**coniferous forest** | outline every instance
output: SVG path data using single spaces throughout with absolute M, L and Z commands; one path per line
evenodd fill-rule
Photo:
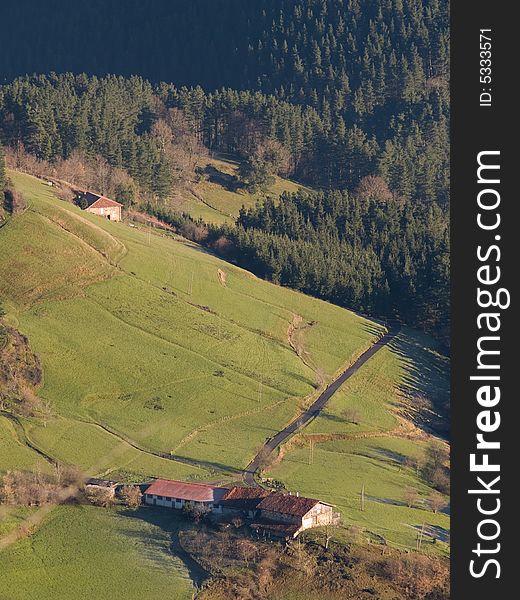
M 262 276 L 348 307 L 391 318 L 396 317 L 447 339 L 449 306 L 449 28 L 448 2 L 432 0 L 264 0 L 258 2 L 183 0 L 177 2 L 128 0 L 124 13 L 110 3 L 94 0 L 88 3 L 72 1 L 65 11 L 49 10 L 49 3 L 20 2 L 9 8 L 9 19 L 0 19 L 3 45 L 11 50 L 0 54 L 0 139 L 5 148 L 22 148 L 39 160 L 55 164 L 80 156 L 87 160 L 103 160 L 126 173 L 150 209 L 182 227 L 190 218 L 173 214 L 168 200 L 172 190 L 186 174 L 186 157 L 209 151 L 229 153 L 242 162 L 244 179 L 259 187 L 270 173 L 287 175 L 313 189 L 243 210 L 234 226 L 207 226 L 206 243 Z

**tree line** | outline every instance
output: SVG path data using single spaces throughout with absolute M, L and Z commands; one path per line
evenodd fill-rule
M 421 153 L 420 130 L 406 133 L 418 137 L 414 143 L 407 142 L 408 159 L 417 170 L 427 163 L 429 176 L 406 175 L 392 166 L 395 156 L 385 151 L 371 162 L 367 157 L 371 151 L 362 131 L 355 127 L 344 135 L 358 150 L 342 157 L 339 151 L 332 156 L 342 167 L 323 164 L 324 153 L 309 154 L 313 139 L 299 149 L 273 125 L 287 107 L 290 114 L 307 115 L 303 108 L 254 92 L 221 91 L 207 96 L 201 88 L 179 90 L 166 83 L 156 88 L 139 78 L 108 77 L 103 79 L 68 74 L 22 78 L 0 89 L 0 123 L 12 165 L 34 162 L 48 172 L 52 168 L 63 177 L 92 185 L 129 205 L 141 197 L 149 208 L 168 214 L 168 198 L 175 186 L 197 179 L 209 146 L 227 150 L 242 158 L 241 176 L 246 184 L 255 185 L 271 172 L 297 172 L 301 159 L 335 175 L 343 169 L 349 171 L 348 181 L 334 183 L 343 190 L 334 190 L 329 186 L 322 192 L 283 195 L 278 203 L 270 200 L 252 210 L 242 211 L 235 227 L 225 229 L 221 235 L 232 245 L 227 254 L 259 275 L 347 307 L 400 319 L 447 338 L 449 302 L 449 246 L 447 205 L 440 190 L 448 190 L 440 170 L 416 156 Z M 293 137 L 299 129 L 294 126 L 283 130 Z M 308 109 L 317 123 L 321 118 L 315 109 Z M 215 109 L 226 105 L 226 112 Z
M 437 0 L 267 0 L 251 3 L 230 0 L 214 3 L 198 0 L 174 3 L 128 0 L 124 14 L 117 10 L 119 29 L 106 31 L 114 6 L 94 1 L 78 9 L 91 25 L 87 54 L 80 34 L 69 40 L 71 49 L 60 54 L 62 63 L 53 63 L 47 49 L 30 64 L 41 65 L 48 75 L 23 75 L 0 87 L 0 143 L 4 143 L 10 164 L 38 174 L 42 171 L 109 195 L 129 206 L 138 203 L 171 219 L 200 241 L 206 238 L 237 261 L 265 277 L 351 308 L 397 317 L 447 338 L 449 249 L 448 236 L 449 173 L 448 3 Z M 240 160 L 239 183 L 253 191 L 269 185 L 275 174 L 291 177 L 320 191 L 282 198 L 241 214 L 235 226 L 219 231 L 171 212 L 169 198 L 178 186 L 188 186 L 202 177 L 209 151 L 229 153 Z M 62 15 L 42 11 L 41 20 L 31 19 L 49 32 L 59 25 Z M 153 72 L 145 69 L 133 45 L 147 43 L 147 61 L 155 57 Z M 109 53 L 109 48 L 126 49 L 125 66 L 117 63 L 120 52 Z M 21 52 L 11 66 L 16 76 L 25 60 Z M 70 31 L 60 31 L 58 45 L 68 38 Z M 50 72 L 53 67 L 64 72 L 67 67 L 81 74 Z M 24 3 L 11 8 L 22 18 Z
M 449 309 L 450 290 L 449 267 L 449 227 L 444 212 L 435 204 L 400 202 L 341 191 L 310 192 L 300 191 L 293 194 L 284 193 L 278 202 L 268 198 L 253 209 L 242 209 L 235 225 L 207 226 L 194 220 L 188 215 L 175 215 L 168 211 L 149 209 L 189 238 L 207 245 L 224 257 L 271 281 L 367 314 L 400 320 L 433 334 L 448 345 L 449 341 Z
M 354 189 L 365 175 L 376 174 L 384 178 L 393 192 L 403 198 L 446 205 L 448 200 L 449 163 L 448 154 L 448 119 L 438 90 L 432 89 L 425 97 L 422 113 L 413 117 L 393 110 L 387 114 L 385 126 L 379 125 L 376 135 L 369 123 L 353 122 L 349 126 L 340 112 L 331 113 L 323 108 L 298 104 L 256 91 L 241 91 L 225 89 L 207 93 L 200 88 L 178 88 L 171 84 L 152 85 L 139 77 L 126 78 L 110 76 L 100 78 L 68 74 L 24 77 L 0 88 L 0 135 L 4 143 L 12 146 L 19 143 L 40 159 L 54 161 L 68 158 L 76 151 L 92 156 L 100 154 L 114 167 L 123 168 L 146 190 L 166 199 L 178 179 L 192 177 L 198 158 L 206 149 L 231 153 L 244 160 L 255 161 L 266 140 L 278 143 L 284 160 L 274 169 L 317 187 Z

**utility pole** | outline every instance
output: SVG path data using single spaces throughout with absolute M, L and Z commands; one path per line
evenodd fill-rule
M 424 522 L 421 527 L 421 529 L 418 533 L 417 538 L 417 544 L 416 548 L 418 552 L 420 552 L 424 535 L 425 526 Z

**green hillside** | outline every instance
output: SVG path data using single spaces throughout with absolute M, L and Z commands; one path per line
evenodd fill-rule
M 347 528 L 353 527 L 380 536 L 393 545 L 409 549 L 414 548 L 418 531 L 423 525 L 428 533 L 423 551 L 449 553 L 449 547 L 444 544 L 449 538 L 449 516 L 446 511 L 435 515 L 428 506 L 428 500 L 435 491 L 417 472 L 417 459 L 424 455 L 431 438 L 415 426 L 414 421 L 423 425 L 424 415 L 430 415 L 430 426 L 434 425 L 433 414 L 449 396 L 448 359 L 439 352 L 432 340 L 409 329 L 403 329 L 389 345 L 383 348 L 344 384 L 332 398 L 324 411 L 298 436 L 290 441 L 281 451 L 282 460 L 266 473 L 283 482 L 290 489 L 311 497 L 319 496 L 336 505 Z M 411 509 L 402 499 L 408 488 L 416 490 L 419 496 Z M 362 489 L 365 494 L 365 504 L 361 505 Z M 449 505 L 449 498 L 444 496 L 445 505 Z
M 119 509 L 108 510 L 91 507 L 56 507 L 41 528 L 30 537 L 3 551 L 0 572 L 0 598 L 12 600 L 38 600 L 45 598 L 56 600 L 70 600 L 71 595 L 79 600 L 110 598 L 117 600 L 142 597 L 151 591 L 176 600 L 192 599 L 194 589 L 189 572 L 184 563 L 170 551 L 171 537 L 177 526 L 176 520 L 154 511 L 148 514 L 148 520 L 139 519 L 131 512 Z
M 137 479 L 154 475 L 188 478 L 224 477 L 244 467 L 264 440 L 288 422 L 305 399 L 315 392 L 320 374 L 332 375 L 369 345 L 381 327 L 345 310 L 265 282 L 240 269 L 219 260 L 191 243 L 100 219 L 54 198 L 51 188 L 29 176 L 11 172 L 12 179 L 28 201 L 28 210 L 10 220 L 0 233 L 0 293 L 10 322 L 28 337 L 43 364 L 44 383 L 38 394 L 52 406 L 53 418 L 44 425 L 37 420 L 24 420 L 25 433 L 35 445 L 62 462 L 76 464 L 94 473 L 120 472 Z M 302 323 L 305 347 L 313 362 L 300 358 L 287 338 L 295 322 Z M 199 462 L 190 465 L 153 455 L 170 452 Z M 17 465 L 1 461 L 0 469 Z
M 414 549 L 418 532 L 424 525 L 426 533 L 422 550 L 428 553 L 449 553 L 449 547 L 446 543 L 449 539 L 450 519 L 448 514 L 442 513 L 435 514 L 427 507 L 426 500 L 432 489 L 418 478 L 413 467 L 406 465 L 405 458 L 417 456 L 424 446 L 424 442 L 389 437 L 361 440 L 334 440 L 317 444 L 313 451 L 312 464 L 309 464 L 309 446 L 292 450 L 280 464 L 269 473 L 285 482 L 290 489 L 299 491 L 303 495 L 314 497 L 318 495 L 337 506 L 347 529 L 338 531 L 336 537 L 343 540 L 352 529 L 359 532 L 358 542 L 373 540 L 379 543 L 384 540 L 392 546 L 409 550 Z M 409 507 L 403 502 L 403 491 L 409 487 L 417 489 L 420 498 L 415 506 Z M 361 493 L 364 485 L 365 492 L 365 509 L 361 510 Z
M 13 217 L 0 230 L 0 298 L 5 311 L 4 324 L 25 334 L 41 361 L 44 381 L 37 394 L 50 408 L 49 418 L 0 416 L 0 473 L 10 469 L 49 471 L 51 466 L 35 449 L 66 464 L 76 465 L 89 474 L 139 481 L 159 477 L 226 482 L 236 480 L 263 443 L 295 417 L 316 396 L 318 389 L 373 343 L 383 326 L 343 309 L 266 282 L 175 235 L 107 221 L 55 198 L 52 188 L 32 177 L 11 171 L 10 176 L 27 201 L 27 210 Z M 447 362 L 429 338 L 404 329 L 389 346 L 382 349 L 343 385 L 322 414 L 283 448 L 278 461 L 262 475 L 282 481 L 289 489 L 335 503 L 345 524 L 333 533 L 336 540 L 383 540 L 400 548 L 413 548 L 419 527 L 442 536 L 434 546 L 427 534 L 424 551 L 446 554 L 449 516 L 427 510 L 426 500 L 433 490 L 410 464 L 429 442 L 402 414 L 417 420 L 419 403 L 430 406 L 447 396 Z M 0 540 L 5 541 L 28 518 L 37 517 L 29 535 L 1 550 L 0 590 L 9 590 L 9 599 L 65 598 L 72 587 L 78 599 L 105 596 L 132 600 L 151 590 L 179 599 L 192 597 L 197 576 L 187 555 L 176 546 L 178 521 L 157 511 L 131 513 L 122 509 L 64 506 L 51 509 L 4 507 L 0 515 Z M 402 495 L 406 486 L 416 488 L 421 495 L 416 507 L 403 506 Z M 360 510 L 360 489 L 366 487 L 366 507 Z M 137 576 L 138 581 L 130 592 L 125 584 Z
M 274 184 L 264 191 L 252 193 L 242 188 L 236 188 L 232 181 L 238 174 L 239 163 L 229 157 L 209 158 L 206 170 L 207 174 L 203 180 L 192 185 L 190 189 L 175 193 L 171 201 L 173 206 L 178 212 L 184 212 L 190 214 L 194 219 L 201 218 L 207 223 L 233 223 L 238 216 L 241 207 L 252 208 L 258 202 L 270 197 L 276 201 L 283 192 L 295 192 L 305 187 L 287 179 L 276 176 Z

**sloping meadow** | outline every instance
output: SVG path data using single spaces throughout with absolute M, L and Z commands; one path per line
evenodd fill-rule
M 172 454 L 199 461 L 201 468 L 232 474 L 246 465 L 265 438 L 282 428 L 317 389 L 319 380 L 328 379 L 373 342 L 381 327 L 348 311 L 257 279 L 251 274 L 218 259 L 184 239 L 103 220 L 55 198 L 47 185 L 29 176 L 12 173 L 15 183 L 27 200 L 28 210 L 14 217 L 1 231 L 0 292 L 8 309 L 8 318 L 26 335 L 43 363 L 44 383 L 38 394 L 52 406 L 53 417 L 49 423 L 27 422 L 26 427 L 32 441 L 62 461 L 89 467 L 81 449 L 91 447 L 92 425 L 104 442 L 95 443 L 115 456 L 107 462 L 94 451 L 90 467 L 102 465 L 103 469 L 121 470 L 114 447 L 127 443 L 138 453 Z M 308 360 L 303 360 L 290 343 L 289 330 L 296 317 L 306 329 L 302 338 Z M 148 476 L 164 473 L 164 468 L 147 460 Z M 205 471 L 187 472 L 183 466 L 178 476 L 203 478 Z M 141 466 L 134 472 L 143 475 Z

